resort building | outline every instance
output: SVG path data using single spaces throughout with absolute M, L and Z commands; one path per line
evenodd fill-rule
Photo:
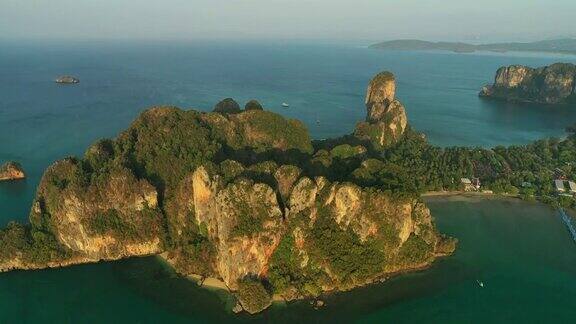
M 478 178 L 472 178 L 472 180 L 471 180 L 468 178 L 461 178 L 461 184 L 465 192 L 466 191 L 476 191 L 480 190 L 481 186 L 480 179 Z
M 576 193 L 576 183 L 575 183 L 572 181 L 568 181 L 569 187 L 569 191 L 572 193 Z
M 564 181 L 559 179 L 558 179 L 554 181 L 555 187 L 557 192 L 561 193 L 565 192 Z
M 464 191 L 470 191 L 474 190 L 474 187 L 471 180 L 468 178 L 461 178 L 461 183 L 464 189 Z

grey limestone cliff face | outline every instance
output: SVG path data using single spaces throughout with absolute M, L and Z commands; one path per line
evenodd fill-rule
M 367 91 L 365 103 L 367 110 L 367 116 L 365 121 L 357 124 L 354 135 L 360 139 L 370 141 L 375 149 L 381 149 L 391 145 L 397 142 L 404 132 L 407 126 L 407 118 L 405 109 L 401 102 L 395 98 L 396 85 L 395 82 L 395 76 L 389 72 L 382 72 L 375 76 L 369 84 Z
M 103 260 L 113 260 L 133 256 L 157 254 L 162 251 L 161 217 L 158 208 L 157 190 L 145 180 L 138 180 L 129 169 L 121 168 L 114 170 L 102 181 L 96 181 L 87 186 L 78 185 L 73 182 L 65 184 L 60 182 L 62 174 L 75 174 L 82 165 L 72 159 L 65 159 L 57 162 L 48 168 L 40 183 L 30 216 L 31 223 L 37 226 L 50 228 L 60 244 L 72 253 L 83 258 L 82 262 L 93 262 Z M 114 221 L 116 226 L 108 226 Z
M 319 291 L 347 289 L 366 284 L 385 274 L 423 267 L 431 263 L 437 256 L 451 253 L 453 249 L 444 254 L 440 248 L 445 240 L 436 230 L 430 211 L 421 201 L 411 199 L 396 200 L 381 191 L 362 188 L 352 183 L 331 182 L 322 177 L 310 178 L 302 175 L 295 166 L 282 165 L 269 174 L 278 182 L 278 189 L 241 176 L 232 182 L 225 183 L 222 175 L 208 171 L 206 167 L 200 167 L 188 178 L 184 198 L 181 204 L 186 207 L 182 214 L 193 216 L 187 219 L 183 218 L 183 223 L 194 223 L 205 229 L 205 237 L 214 244 L 214 251 L 211 275 L 221 278 L 229 289 L 235 291 L 243 278 L 254 276 L 265 278 L 269 277 L 270 266 L 274 266 L 273 255 L 281 242 L 289 236 L 295 239 L 294 252 L 297 256 L 299 272 L 322 273 L 323 280 Z M 376 266 L 373 273 L 349 280 L 336 273 L 329 258 L 325 256 L 316 236 L 327 222 L 356 237 L 359 245 L 377 241 L 388 261 L 384 264 Z M 417 241 L 424 247 L 422 256 L 416 259 L 406 259 L 402 256 L 408 246 Z M 181 272 L 188 274 L 186 269 L 178 266 L 185 255 L 177 254 L 167 260 Z M 288 299 L 296 298 L 303 292 L 297 293 L 291 288 L 279 293 Z M 236 162 L 240 173 L 244 168 Z
M 499 99 L 514 102 L 540 103 L 547 104 L 572 104 L 576 103 L 575 87 L 576 83 L 576 65 L 565 63 L 557 63 L 552 65 L 538 68 L 533 68 L 520 65 L 514 65 L 498 69 L 493 84 L 484 86 L 479 93 L 480 97 L 485 97 Z

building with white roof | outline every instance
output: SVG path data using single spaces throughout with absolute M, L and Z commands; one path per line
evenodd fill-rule
M 562 180 L 556 180 L 554 181 L 555 187 L 557 192 L 565 192 L 564 181 Z
M 572 181 L 568 181 L 569 187 L 570 192 L 572 193 L 576 193 L 576 183 Z

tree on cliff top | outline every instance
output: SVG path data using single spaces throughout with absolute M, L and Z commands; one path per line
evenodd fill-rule
M 238 289 L 237 294 L 239 301 L 244 309 L 248 312 L 252 314 L 260 312 L 268 307 L 271 303 L 271 295 L 258 278 L 248 277 L 238 281 Z

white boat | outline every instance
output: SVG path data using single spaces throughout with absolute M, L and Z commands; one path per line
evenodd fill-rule
M 286 107 L 285 108 L 289 107 L 289 104 L 284 102 L 283 104 L 282 102 L 282 107 Z
M 482 281 L 476 280 L 479 286 L 482 288 L 484 287 L 484 283 Z

